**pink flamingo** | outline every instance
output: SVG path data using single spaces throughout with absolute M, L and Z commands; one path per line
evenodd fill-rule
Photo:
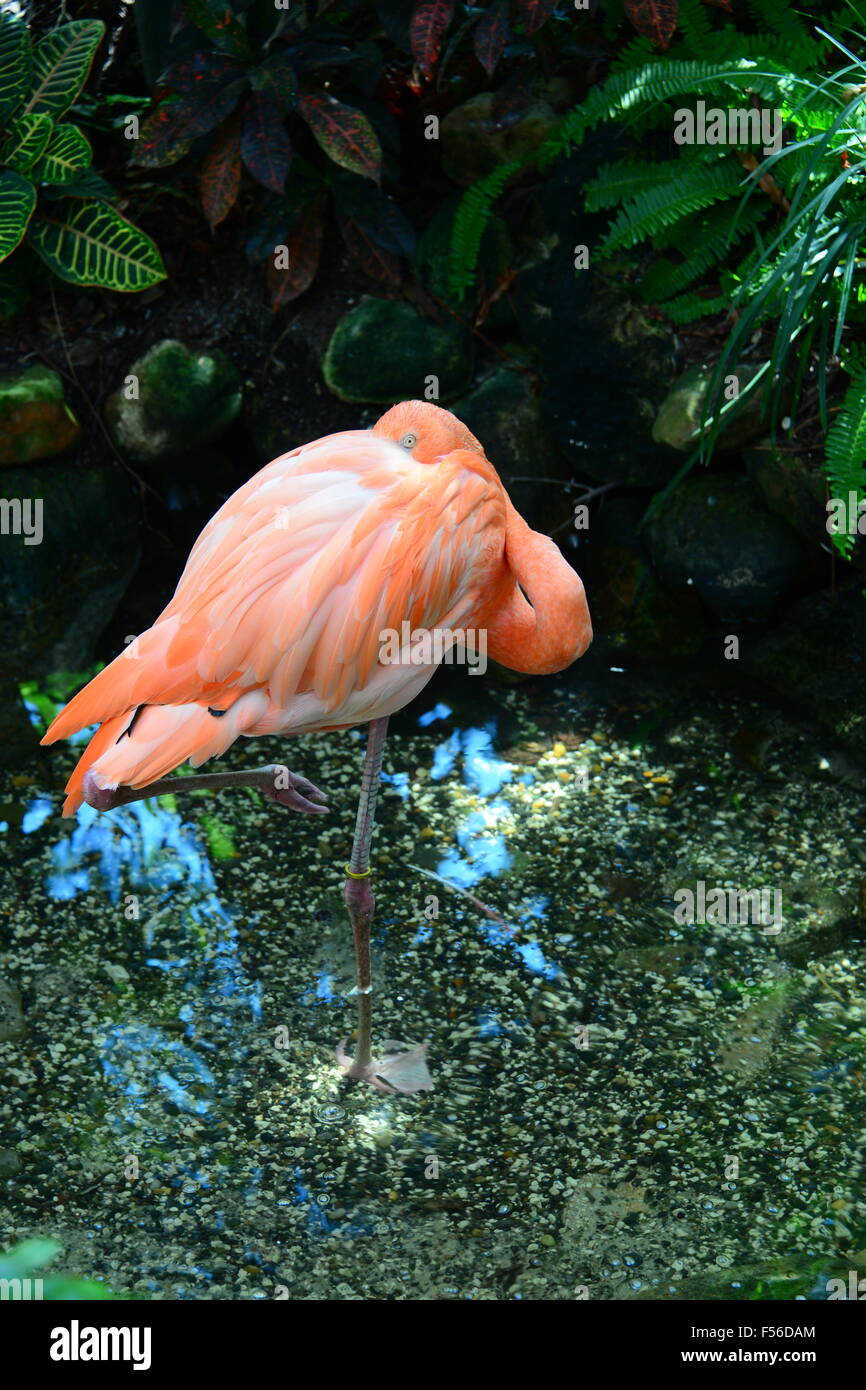
M 372 1057 L 370 930 L 374 911 L 369 855 L 388 717 L 411 701 L 432 677 L 436 661 L 382 660 L 384 635 L 406 631 L 441 634 L 444 649 L 468 630 L 486 634 L 488 656 L 518 673 L 557 673 L 583 654 L 593 637 L 583 584 L 551 539 L 531 530 L 515 510 L 481 444 L 453 414 L 428 402 L 406 401 L 388 410 L 373 428 L 324 436 L 273 461 L 233 493 L 196 540 L 173 597 L 158 619 L 72 699 L 55 719 L 42 741 L 50 744 L 96 722 L 99 726 L 68 782 L 63 814 L 70 817 L 84 801 L 101 811 L 170 790 L 253 785 L 275 802 L 305 813 L 326 813 L 325 795 L 306 778 L 279 766 L 166 780 L 185 759 L 195 767 L 224 752 L 241 735 L 288 735 L 369 725 L 355 833 L 343 894 L 354 936 L 359 1020 L 352 1059 L 342 1043 L 336 1053 L 345 1074 L 392 1092 L 429 1088 L 422 1046 L 399 1056 Z

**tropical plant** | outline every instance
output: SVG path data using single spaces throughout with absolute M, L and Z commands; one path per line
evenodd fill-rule
M 20 306 L 25 291 L 19 269 L 8 261 L 24 241 L 58 277 L 80 286 L 96 286 L 127 292 L 145 289 L 166 276 L 156 244 L 112 206 L 113 190 L 92 168 L 92 149 L 86 136 L 72 120 L 64 119 L 83 87 L 105 28 L 100 20 L 73 21 L 55 28 L 33 46 L 26 23 L 18 12 L 0 10 L 0 311 L 9 312 Z
M 722 12 L 711 12 L 696 0 L 679 0 L 680 37 L 663 59 L 654 55 L 654 42 L 644 33 L 620 51 L 607 78 L 571 111 L 526 165 L 542 172 L 576 148 L 591 129 L 614 122 L 622 129 L 623 153 L 585 186 L 586 210 L 610 214 L 610 226 L 594 254 L 603 259 L 639 248 L 645 260 L 637 291 L 676 325 L 722 313 L 731 325 L 705 400 L 720 401 L 722 382 L 765 330 L 772 342 L 761 370 L 733 398 L 704 418 L 699 447 L 676 476 L 675 484 L 697 460 L 710 457 L 722 426 L 758 392 L 764 395 L 769 428 L 774 432 L 785 414 L 794 426 L 807 375 L 814 367 L 819 418 L 828 429 L 828 372 L 837 363 L 845 330 L 862 321 L 866 297 L 861 250 L 866 229 L 866 149 L 862 134 L 866 62 L 821 28 L 812 33 L 794 12 L 773 0 L 750 5 L 757 22 L 768 27 L 752 34 L 739 31 Z M 769 153 L 746 140 L 674 145 L 672 134 L 684 109 L 699 100 L 723 113 L 722 129 L 729 130 L 728 112 L 778 111 L 785 142 Z M 456 213 L 451 238 L 450 284 L 456 295 L 472 284 L 479 232 L 504 184 L 499 168 L 466 192 Z M 828 482 L 863 489 L 862 461 L 844 452 L 850 436 L 836 432 L 826 458 Z M 842 555 L 850 552 L 851 537 L 839 534 L 832 539 Z M 838 34 L 847 27 L 840 12 L 832 20 Z M 845 419 L 856 409 L 851 396 Z
M 201 155 L 199 186 L 202 209 L 212 230 L 222 223 L 236 205 L 244 187 L 244 171 L 260 188 L 258 212 L 245 240 L 249 260 L 266 264 L 274 309 L 298 297 L 315 278 L 329 201 L 348 253 L 370 277 L 392 288 L 402 282 L 402 260 L 413 261 L 417 241 L 413 226 L 398 205 L 382 191 L 382 180 L 398 174 L 399 134 L 394 119 L 407 99 L 416 104 L 425 87 L 440 89 L 448 67 L 470 48 L 485 74 L 491 77 L 505 54 L 517 62 L 534 59 L 538 35 L 553 14 L 555 0 L 494 0 L 485 6 L 464 7 L 453 0 L 417 0 L 413 7 L 400 0 L 347 0 L 333 14 L 322 4 L 314 21 L 307 7 L 274 5 L 273 0 L 179 0 L 170 29 L 160 0 L 137 0 L 136 14 L 143 65 L 154 83 L 154 109 L 142 126 L 133 161 L 145 168 L 165 168 L 191 152 Z

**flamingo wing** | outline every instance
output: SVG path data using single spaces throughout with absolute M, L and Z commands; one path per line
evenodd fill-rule
M 364 688 L 377 666 L 382 629 L 398 629 L 404 619 L 416 627 L 461 626 L 479 600 L 485 572 L 503 554 L 506 501 L 497 477 L 484 458 L 459 450 L 432 466 L 420 464 L 399 445 L 363 430 L 329 436 L 272 462 L 228 499 L 200 534 L 171 601 L 156 622 L 73 698 L 52 724 L 42 742 L 50 743 L 90 724 L 132 718 L 140 706 L 194 704 L 222 712 L 253 691 L 261 697 L 248 702 L 250 717 L 232 733 L 273 731 L 254 728 L 269 707 L 285 711 L 299 695 L 312 695 L 321 708 L 319 727 L 327 727 L 328 713 L 338 710 L 349 690 Z

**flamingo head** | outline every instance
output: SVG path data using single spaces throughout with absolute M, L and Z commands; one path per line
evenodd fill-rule
M 453 413 L 431 403 L 417 400 L 409 400 L 398 403 L 381 416 L 371 430 L 374 435 L 392 440 L 406 449 L 416 461 L 425 464 L 434 464 L 441 458 L 457 450 L 472 450 L 484 458 L 484 449 L 480 443 Z

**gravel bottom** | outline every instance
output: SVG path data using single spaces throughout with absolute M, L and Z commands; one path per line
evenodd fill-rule
M 340 896 L 363 744 L 360 733 L 243 745 L 225 760 L 231 767 L 286 760 L 332 795 L 328 820 L 281 812 L 251 792 L 191 793 L 69 823 L 58 820 L 59 785 L 74 755 L 58 753 L 56 786 L 21 772 L 1 785 L 3 955 L 0 978 L 0 1226 L 5 1243 L 51 1235 L 64 1246 L 54 1268 L 97 1279 L 133 1299 L 433 1299 L 826 1298 L 826 1278 L 866 1268 L 864 1169 L 866 1026 L 866 799 L 862 774 L 812 731 L 745 701 L 687 702 L 626 681 L 604 694 L 548 683 L 487 690 L 468 720 L 449 696 L 428 695 L 394 722 L 373 856 L 377 902 L 374 1018 L 377 1037 L 428 1043 L 433 1092 L 395 1097 L 342 1079 L 333 1046 L 353 1030 L 351 943 Z M 717 887 L 781 892 L 781 932 L 754 922 L 680 921 L 678 891 Z

